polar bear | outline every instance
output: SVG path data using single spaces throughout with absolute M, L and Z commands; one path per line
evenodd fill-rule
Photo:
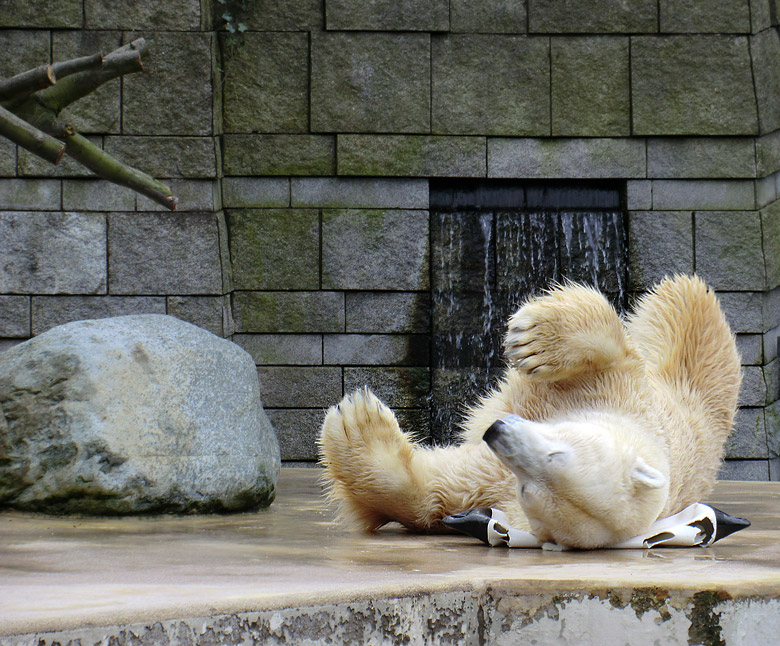
M 342 514 L 371 532 L 388 522 L 397 521 L 413 531 L 438 531 L 445 516 L 477 507 L 501 508 L 514 526 L 530 531 L 541 541 L 574 548 L 596 548 L 619 543 L 647 529 L 657 519 L 676 512 L 710 493 L 733 421 L 741 379 L 741 363 L 732 334 L 713 292 L 697 277 L 677 276 L 665 279 L 640 301 L 624 322 L 600 292 L 579 284 L 560 285 L 527 302 L 509 319 L 504 346 L 507 369 L 499 385 L 467 412 L 460 445 L 429 449 L 401 431 L 393 413 L 366 388 L 349 395 L 327 412 L 318 441 L 330 497 L 338 503 Z

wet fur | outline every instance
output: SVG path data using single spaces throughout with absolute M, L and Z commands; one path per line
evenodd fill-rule
M 516 527 L 531 528 L 518 497 L 517 480 L 481 439 L 486 429 L 496 420 L 513 413 L 529 420 L 549 422 L 591 420 L 605 416 L 626 421 L 633 434 L 617 441 L 629 443 L 668 477 L 668 492 L 658 515 L 663 517 L 705 497 L 711 491 L 733 421 L 741 378 L 740 361 L 733 338 L 714 294 L 697 277 L 679 276 L 663 281 L 639 302 L 625 322 L 596 290 L 575 284 L 559 286 L 525 304 L 510 318 L 505 339 L 505 356 L 509 366 L 500 384 L 467 412 L 461 445 L 441 448 L 426 448 L 401 431 L 393 413 L 366 388 L 350 395 L 327 411 L 318 442 L 329 496 L 338 503 L 342 515 L 368 531 L 394 520 L 416 531 L 440 530 L 443 516 L 474 507 L 491 506 L 505 510 Z M 567 537 L 570 545 L 591 547 L 605 542 L 591 537 L 584 523 L 579 536 Z M 604 503 L 585 499 L 576 503 L 584 506 Z M 578 492 L 572 490 L 565 498 L 577 500 Z

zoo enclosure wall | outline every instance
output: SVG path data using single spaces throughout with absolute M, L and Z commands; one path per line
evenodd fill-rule
M 0 75 L 7 76 L 46 62 L 113 48 L 141 34 L 150 42 L 145 74 L 115 80 L 74 106 L 69 118 L 104 149 L 170 183 L 182 201 L 174 215 L 126 190 L 96 179 L 68 160 L 55 168 L 0 139 L 0 348 L 69 320 L 141 312 L 168 312 L 240 342 L 256 360 L 267 410 L 278 432 L 286 461 L 314 460 L 314 440 L 324 409 L 353 387 L 369 382 L 396 409 L 403 424 L 424 434 L 431 433 L 432 328 L 432 183 L 436 178 L 616 181 L 620 186 L 625 227 L 628 299 L 668 273 L 697 271 L 720 295 L 742 352 L 745 378 L 735 432 L 729 442 L 724 478 L 779 479 L 780 387 L 777 356 L 780 303 L 780 45 L 775 0 L 681 2 L 578 0 L 563 10 L 553 0 L 448 0 L 362 3 L 357 0 L 228 1 L 184 0 L 106 4 L 97 0 L 9 1 L 0 15 Z M 225 22 L 247 29 L 231 36 Z

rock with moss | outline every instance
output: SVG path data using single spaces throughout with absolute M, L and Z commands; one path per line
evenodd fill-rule
M 266 507 L 274 500 L 280 462 L 278 441 L 262 407 L 255 365 L 250 355 L 236 345 L 183 321 L 165 315 L 137 315 L 69 323 L 52 329 L 1 354 L 0 361 L 0 505 L 23 510 L 56 513 L 121 514 L 172 512 L 229 512 Z

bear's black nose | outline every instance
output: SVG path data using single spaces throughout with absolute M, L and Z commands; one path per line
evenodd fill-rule
M 497 420 L 486 430 L 483 436 L 483 440 L 489 444 L 501 433 L 506 425 L 502 420 Z

